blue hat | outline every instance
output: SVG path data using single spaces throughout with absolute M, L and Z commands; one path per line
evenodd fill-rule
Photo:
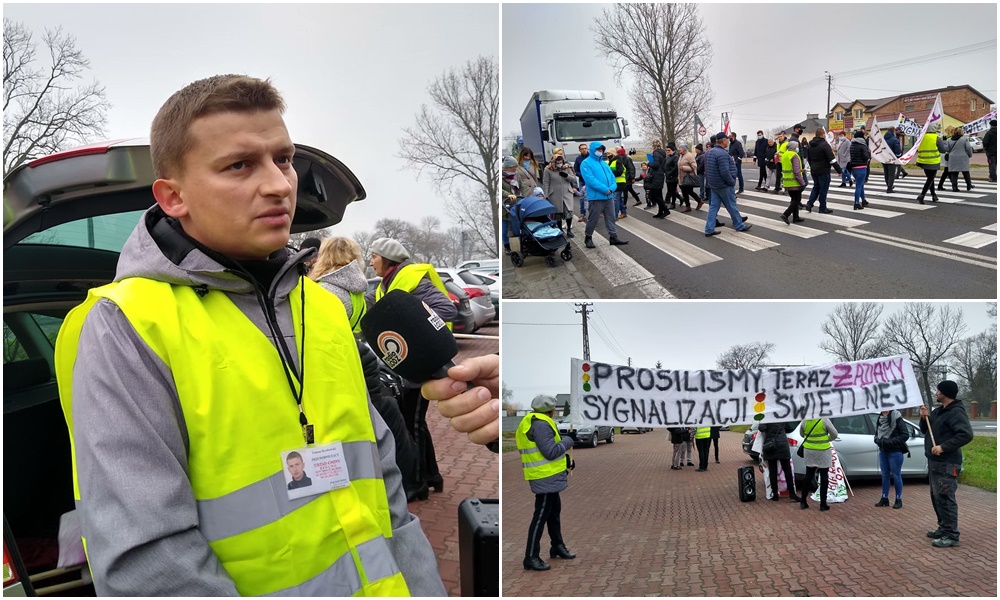
M 724 139 L 728 139 L 728 135 L 727 134 L 723 132 L 718 132 L 720 133 L 717 133 L 714 139 L 717 141 L 720 141 Z

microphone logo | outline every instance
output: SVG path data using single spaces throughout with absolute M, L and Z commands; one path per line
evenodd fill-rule
M 382 359 L 390 369 L 395 369 L 400 363 L 404 361 L 408 353 L 408 347 L 404 338 L 398 333 L 391 331 L 386 331 L 378 335 L 377 344 L 379 350 L 382 355 Z

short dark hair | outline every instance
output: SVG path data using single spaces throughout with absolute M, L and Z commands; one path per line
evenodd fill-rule
M 303 460 L 301 454 L 296 451 L 291 451 L 286 457 L 286 462 L 294 458 L 299 458 L 297 459 Z

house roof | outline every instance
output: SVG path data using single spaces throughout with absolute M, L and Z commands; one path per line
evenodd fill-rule
M 986 99 L 989 103 L 993 104 L 994 101 L 971 86 L 967 85 L 960 85 L 958 86 L 948 86 L 940 88 L 928 90 L 916 91 L 912 93 L 904 94 L 897 96 L 895 96 L 900 98 L 909 96 L 931 94 L 962 89 L 968 89 L 980 96 Z
M 875 99 L 858 99 L 853 103 L 859 103 L 868 108 L 876 108 L 894 100 L 900 96 L 896 95 L 894 96 L 886 97 Z

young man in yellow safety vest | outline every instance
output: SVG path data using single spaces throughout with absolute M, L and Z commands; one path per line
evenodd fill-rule
M 524 476 L 536 496 L 534 513 L 529 528 L 528 537 L 523 565 L 526 570 L 545 571 L 551 567 L 540 558 L 540 542 L 543 530 L 547 526 L 551 543 L 550 558 L 574 559 L 576 555 L 568 551 L 562 539 L 560 522 L 561 502 L 559 493 L 567 488 L 568 482 L 567 469 L 573 469 L 575 465 L 566 454 L 573 446 L 574 440 L 568 436 L 564 440 L 560 435 L 556 424 L 552 417 L 555 411 L 556 399 L 548 395 L 539 395 L 534 398 L 531 405 L 532 411 L 523 418 L 516 431 L 515 438 L 517 448 L 520 454 Z
M 699 460 L 699 465 L 695 472 L 702 472 L 707 471 L 708 466 L 711 441 L 711 427 L 697 427 L 694 438 Z
M 434 553 L 416 518 L 407 511 L 391 434 L 369 402 L 357 348 L 341 302 L 305 276 L 304 260 L 314 252 L 286 249 L 296 204 L 298 181 L 292 160 L 295 149 L 283 120 L 284 100 L 269 82 L 238 75 L 220 75 L 194 82 L 170 97 L 153 120 L 150 144 L 156 178 L 152 190 L 157 204 L 148 210 L 123 247 L 114 283 L 91 290 L 86 301 L 67 315 L 57 341 L 55 358 L 60 397 L 73 442 L 74 492 L 97 595 L 155 596 L 330 595 L 445 595 Z M 286 459 L 300 458 L 310 483 L 291 486 Z

